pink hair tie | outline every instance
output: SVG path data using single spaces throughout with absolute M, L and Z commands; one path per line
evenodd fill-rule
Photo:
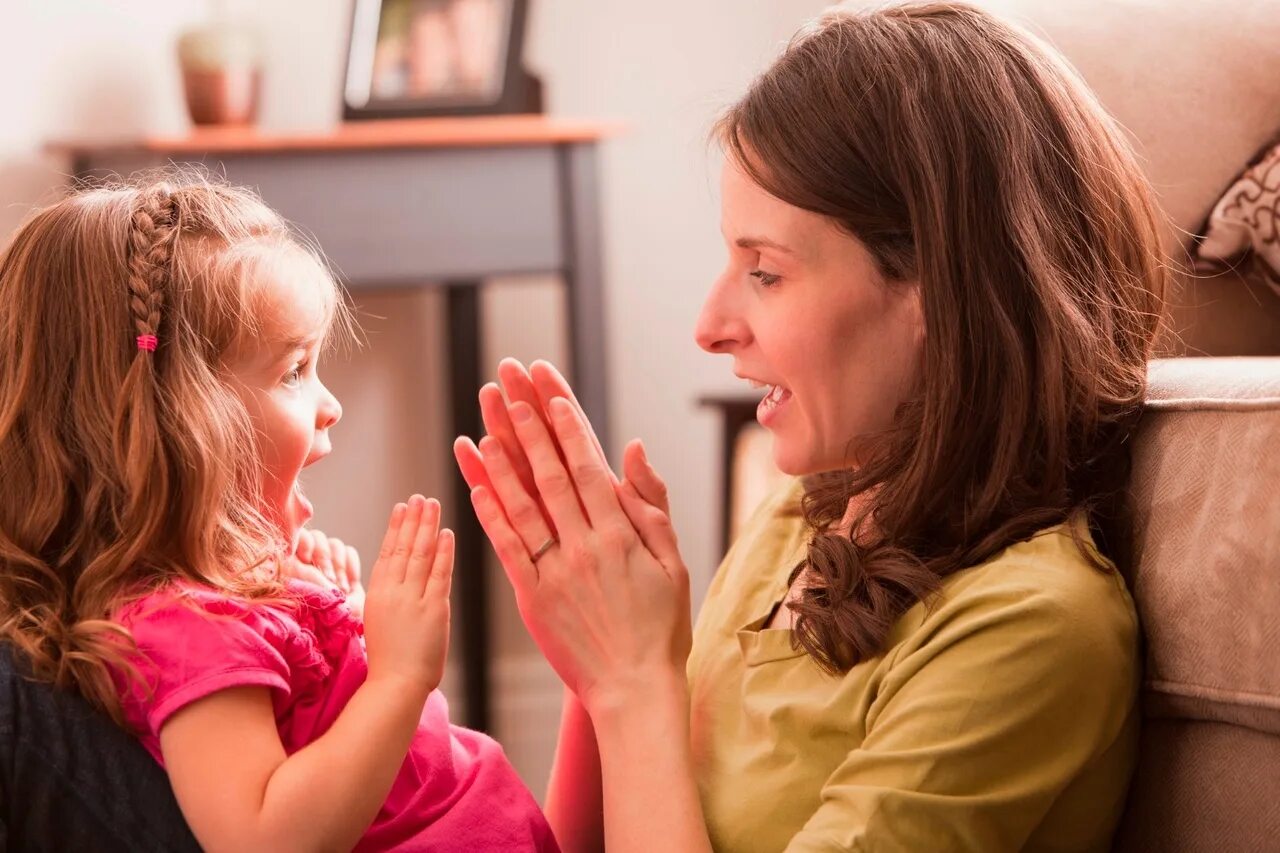
M 156 336 L 150 334 L 138 335 L 136 339 L 138 348 L 150 352 L 156 351 L 158 341 Z

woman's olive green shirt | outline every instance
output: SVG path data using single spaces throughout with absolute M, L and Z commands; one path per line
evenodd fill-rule
M 825 675 L 807 654 L 793 647 L 791 630 L 761 628 L 786 591 L 788 574 L 804 553 L 806 539 L 797 484 L 762 507 L 728 554 L 700 612 L 688 666 L 695 771 L 711 840 L 716 850 L 743 853 L 790 851 L 1106 850 L 1118 819 L 1135 759 L 1137 734 L 1138 632 L 1133 603 L 1118 573 L 1093 566 L 1065 525 L 1044 530 L 987 561 L 947 577 L 933 606 L 915 605 L 892 628 L 884 653 L 839 676 Z

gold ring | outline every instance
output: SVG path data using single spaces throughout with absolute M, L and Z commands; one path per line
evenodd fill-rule
M 540 545 L 531 555 L 531 562 L 535 563 L 551 549 L 558 541 L 553 535 Z

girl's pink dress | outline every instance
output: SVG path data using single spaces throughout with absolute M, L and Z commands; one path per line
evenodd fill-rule
M 289 582 L 289 593 L 300 602 L 296 610 L 237 602 L 195 585 L 169 588 L 127 605 L 115 617 L 133 633 L 140 653 L 135 661 L 151 692 L 115 673 L 125 716 L 151 754 L 163 765 L 158 732 L 177 710 L 217 691 L 242 685 L 270 688 L 277 725 L 286 752 L 291 754 L 324 735 L 368 674 L 360 621 L 351 615 L 341 594 L 301 582 Z M 495 741 L 485 735 L 449 724 L 446 698 L 437 690 L 429 695 L 407 755 L 384 804 L 356 849 L 363 851 L 558 851 L 545 817 Z

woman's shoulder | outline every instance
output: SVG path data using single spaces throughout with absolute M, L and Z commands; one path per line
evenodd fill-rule
M 896 627 L 898 656 L 926 647 L 980 650 L 989 646 L 1000 656 L 1017 649 L 1036 651 L 1017 662 L 1019 666 L 1051 668 L 1062 674 L 1077 670 L 1127 683 L 1136 675 L 1139 631 L 1136 610 L 1119 571 L 1096 550 L 1082 518 L 1043 530 L 1023 541 L 1012 544 L 986 561 L 945 578 L 935 597 L 911 609 Z
M 953 602 L 978 601 L 995 602 L 1005 600 L 1018 601 L 1039 609 L 1059 610 L 1072 614 L 1073 621 L 1087 620 L 1090 613 L 1137 622 L 1134 607 L 1123 578 L 1113 563 L 1099 552 L 1082 516 L 1044 529 L 1026 539 L 1012 544 L 979 565 L 958 572 L 943 581 L 942 598 Z

